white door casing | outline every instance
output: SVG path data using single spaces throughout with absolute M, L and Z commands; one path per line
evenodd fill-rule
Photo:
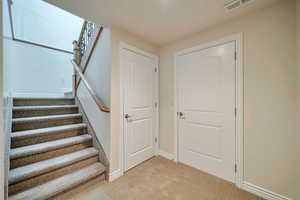
M 158 87 L 157 78 L 157 58 L 132 47 L 125 45 L 128 48 L 121 48 L 121 60 L 123 89 L 124 89 L 123 96 L 123 113 L 124 151 L 124 172 L 155 155 L 157 150 L 157 136 L 158 116 L 157 85 Z
M 235 181 L 236 145 L 236 123 L 235 119 L 236 97 L 236 61 L 235 57 L 236 47 L 236 43 L 233 41 L 228 43 L 203 49 L 193 51 L 176 56 L 177 90 L 177 102 L 179 115 L 178 118 L 178 161 L 184 163 L 224 179 L 233 182 Z

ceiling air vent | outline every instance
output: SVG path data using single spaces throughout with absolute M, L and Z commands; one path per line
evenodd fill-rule
M 234 0 L 226 4 L 224 8 L 225 8 L 225 10 L 229 12 L 230 11 L 240 8 L 240 7 L 253 1 L 255 0 Z

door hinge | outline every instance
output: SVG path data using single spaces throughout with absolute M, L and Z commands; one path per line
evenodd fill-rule
M 155 108 L 158 108 L 158 104 L 159 103 L 155 102 Z
M 156 136 L 155 138 L 155 142 L 156 144 L 158 140 Z
M 237 108 L 234 109 L 235 117 L 237 117 Z
M 235 52 L 234 55 L 234 59 L 237 60 L 237 52 Z
M 8 1 L 10 5 L 13 5 L 13 0 L 10 0 Z
M 235 164 L 235 173 L 237 173 L 237 164 Z
M 155 72 L 159 71 L 157 70 L 159 69 L 155 68 Z

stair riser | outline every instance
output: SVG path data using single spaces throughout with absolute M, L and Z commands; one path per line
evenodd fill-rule
M 87 132 L 86 128 L 84 128 L 80 129 L 70 130 L 62 132 L 57 132 L 46 134 L 45 134 L 42 136 L 29 138 L 19 139 L 13 139 L 12 137 L 11 144 L 11 148 L 15 148 L 25 146 L 47 142 L 65 138 L 78 136 L 81 135 L 86 134 Z
M 14 99 L 13 101 L 13 105 L 16 106 L 41 106 L 58 105 L 73 105 L 75 104 L 75 100 L 73 99 Z
M 40 120 L 35 121 L 25 122 L 13 122 L 12 130 L 13 132 L 18 131 L 29 130 L 43 128 L 59 126 L 66 125 L 81 123 L 82 123 L 82 117 L 73 117 L 75 118 L 59 119 Z
M 17 193 L 28 189 L 47 182 L 62 176 L 73 172 L 95 163 L 98 162 L 98 156 L 95 156 L 90 158 L 73 164 L 44 174 L 35 177 L 9 186 L 9 195 L 12 195 Z
M 13 113 L 13 118 L 34 117 L 37 116 L 60 115 L 67 114 L 73 114 L 78 113 L 78 109 L 77 107 L 73 107 L 71 108 L 62 108 L 52 109 L 28 110 L 14 110 Z
M 80 144 L 74 145 L 67 147 L 55 150 L 28 156 L 16 159 L 11 159 L 10 162 L 10 168 L 12 169 L 26 165 L 49 159 L 60 156 L 70 153 L 76 152 L 92 146 L 92 141 L 88 141 Z

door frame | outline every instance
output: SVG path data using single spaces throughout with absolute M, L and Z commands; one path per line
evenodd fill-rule
M 181 55 L 187 54 L 192 52 L 206 49 L 210 48 L 231 42 L 236 42 L 236 107 L 237 111 L 236 120 L 236 127 L 235 125 L 236 132 L 236 136 L 235 141 L 236 147 L 235 156 L 237 171 L 235 175 L 235 183 L 237 187 L 241 187 L 244 179 L 244 80 L 243 57 L 243 33 L 239 33 L 221 39 L 209 42 L 190 48 L 179 51 L 174 53 L 174 92 L 175 96 L 174 105 L 174 127 L 175 133 L 174 142 L 175 162 L 178 162 L 179 149 L 178 144 L 179 144 L 178 140 L 179 136 L 177 111 L 178 113 L 178 103 L 177 70 L 178 66 L 177 61 L 177 57 Z
M 126 157 L 125 152 L 126 145 L 125 138 L 125 127 L 124 122 L 125 124 L 124 111 L 124 101 L 125 89 L 124 85 L 125 79 L 124 74 L 124 67 L 122 67 L 124 62 L 124 58 L 122 56 L 122 50 L 128 50 L 141 55 L 154 59 L 156 67 L 155 80 L 155 95 L 154 100 L 157 104 L 156 111 L 154 115 L 155 120 L 154 121 L 154 138 L 157 138 L 154 148 L 155 151 L 154 156 L 158 156 L 159 142 L 159 57 L 151 53 L 142 50 L 138 48 L 128 44 L 124 42 L 120 42 L 119 46 L 120 64 L 120 135 L 121 133 L 119 149 L 120 150 L 119 163 L 122 176 L 123 175 L 125 171 L 125 161 Z

